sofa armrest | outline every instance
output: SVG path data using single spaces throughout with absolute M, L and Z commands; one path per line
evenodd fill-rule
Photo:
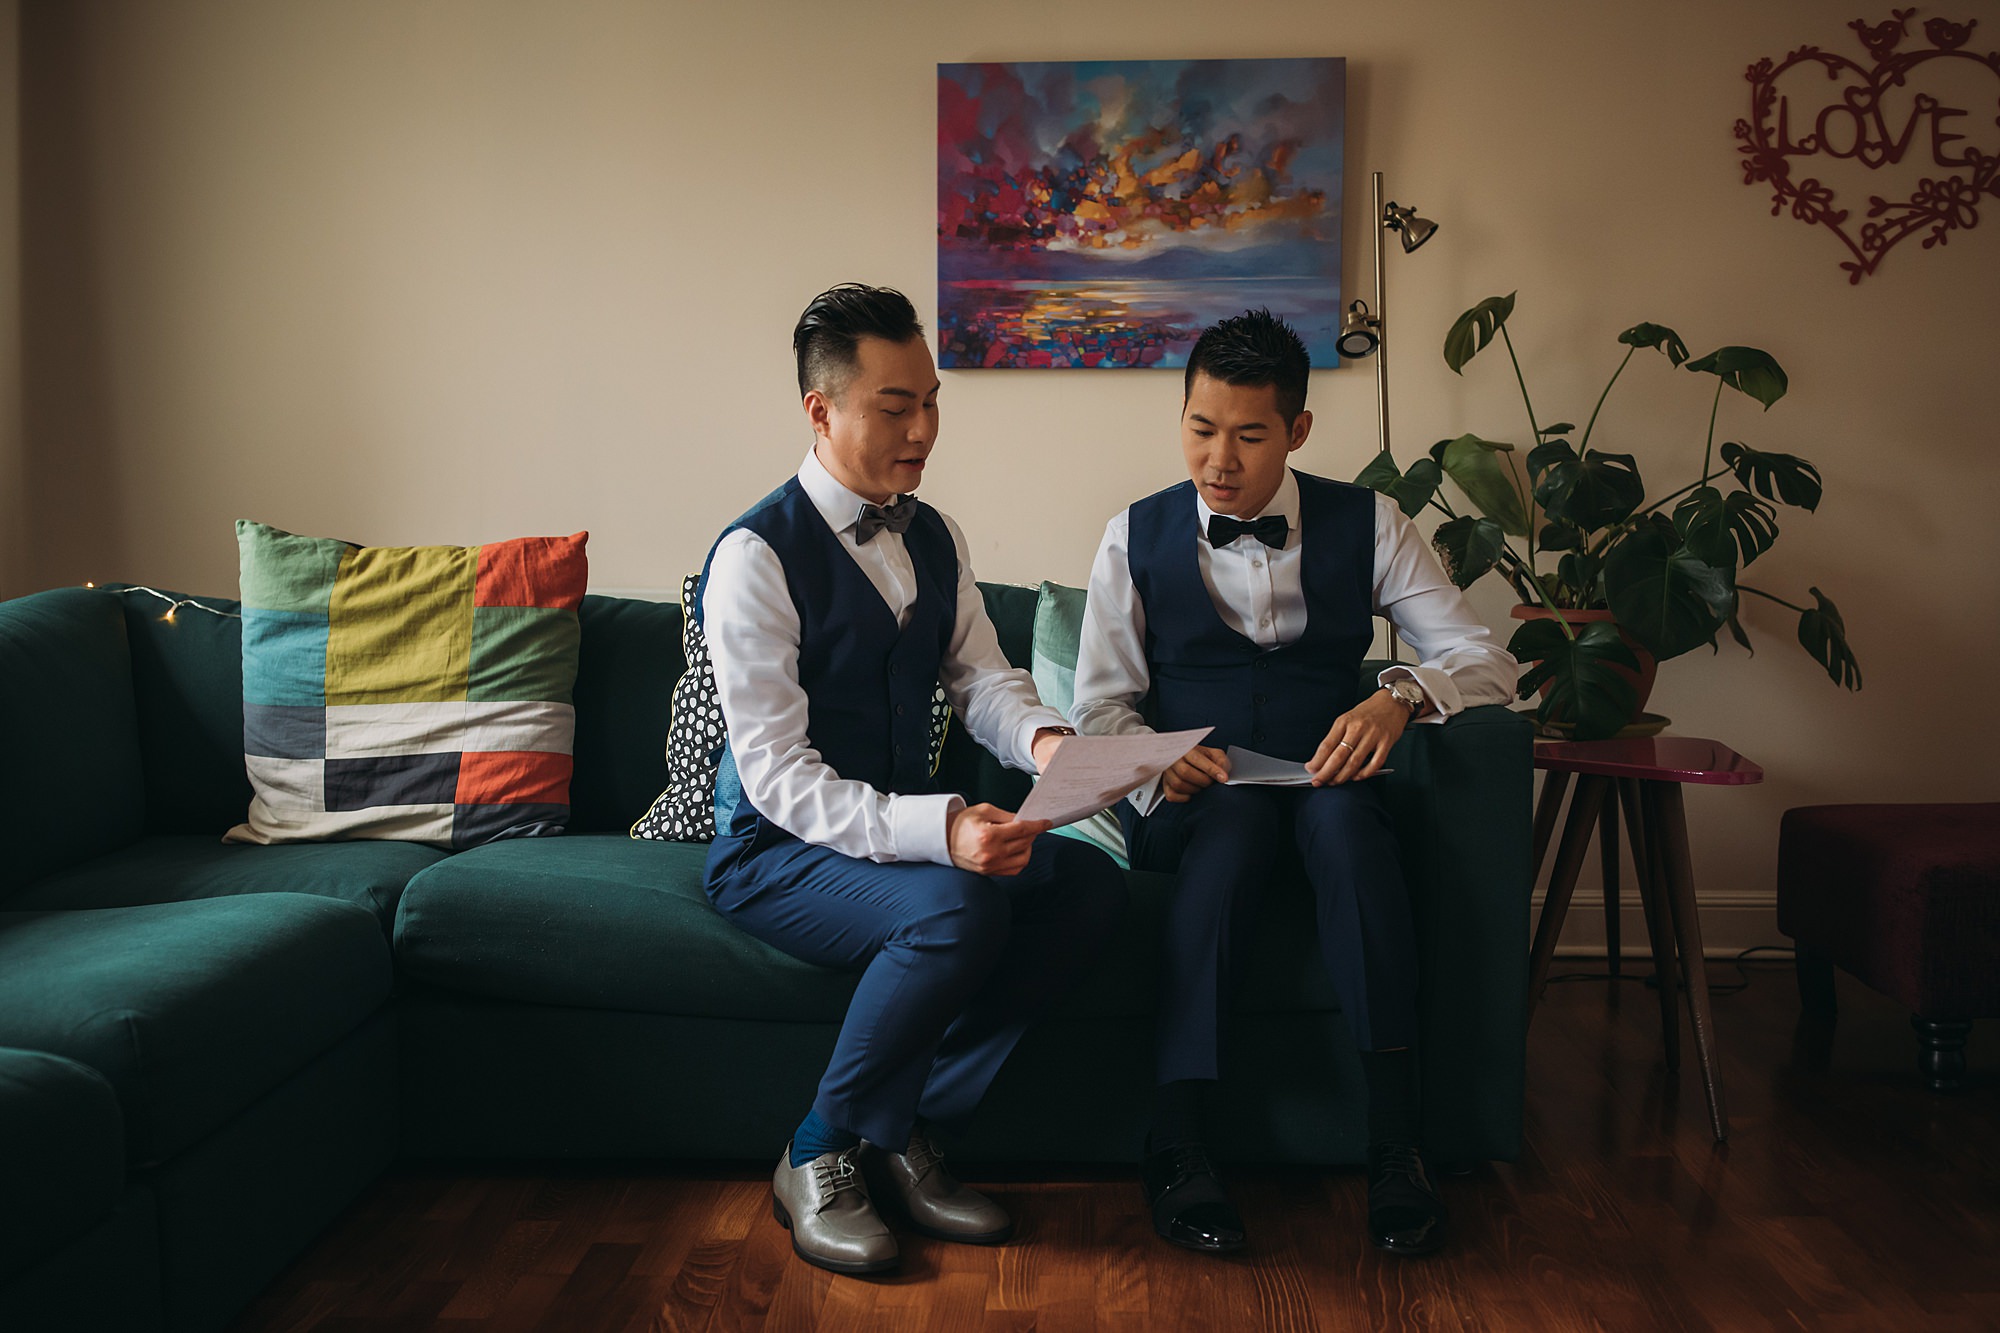
M 0 603 L 0 735 L 6 736 L 7 760 L 0 767 L 0 808 L 7 812 L 5 831 L 0 833 L 0 902 L 46 874 L 129 844 L 142 833 L 145 797 L 126 624 L 121 599 L 106 591 L 74 588 L 52 590 Z

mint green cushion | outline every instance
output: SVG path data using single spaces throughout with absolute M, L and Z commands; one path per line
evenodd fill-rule
M 211 835 L 154 836 L 41 880 L 7 905 L 16 911 L 109 908 L 269 893 L 297 893 L 347 902 L 370 911 L 386 938 L 403 888 L 413 875 L 444 858 L 442 851 L 420 844 L 380 840 L 262 846 L 222 843 Z
M 972 802 L 989 802 L 1009 810 L 1017 809 L 1031 788 L 1028 774 L 1007 768 L 969 737 L 955 713 L 947 730 L 936 778 L 939 790 L 959 792 Z M 987 614 L 993 622 L 1002 651 L 1011 665 L 1024 669 L 1029 668 L 1037 590 L 1017 585 L 980 583 Z
M 321 1054 L 387 1002 L 391 989 L 391 958 L 374 916 L 354 905 L 294 894 L 264 894 L 102 911 L 0 912 L 0 1044 L 50 1051 L 90 1066 L 110 1080 L 124 1112 L 128 1153 L 135 1168 L 157 1164 L 210 1134 Z
M 124 611 L 117 596 L 100 590 L 60 589 L 0 603 L 0 737 L 4 737 L 4 761 L 0 761 L 0 807 L 7 815 L 0 832 L 0 903 L 43 875 L 123 846 L 139 836 L 144 818 L 144 793 Z
M 1044 581 L 1039 587 L 1031 650 L 1031 673 L 1042 701 L 1068 716 L 1075 700 L 1075 679 L 1081 629 L 1087 598 L 1085 590 Z M 1111 855 L 1120 867 L 1129 867 L 1125 836 L 1114 810 L 1107 810 L 1057 830 L 1060 834 L 1093 844 Z
M 29 1266 L 77 1238 L 111 1211 L 125 1183 L 124 1133 L 116 1094 L 101 1074 L 74 1061 L 39 1051 L 0 1047 L 0 1208 L 0 1280 Z

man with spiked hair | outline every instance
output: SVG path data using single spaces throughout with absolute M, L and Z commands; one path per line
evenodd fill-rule
M 1386 496 L 1288 468 L 1313 425 L 1306 403 L 1309 355 L 1290 327 L 1260 309 L 1221 322 L 1200 335 L 1186 368 L 1180 434 L 1188 480 L 1134 503 L 1110 521 L 1095 558 L 1080 645 L 1072 719 L 1086 735 L 1213 726 L 1208 740 L 1119 806 L 1135 868 L 1179 871 L 1165 928 L 1156 1036 L 1156 1091 L 1142 1177 L 1157 1232 L 1194 1250 L 1231 1251 L 1246 1243 L 1244 1223 L 1222 1187 L 1207 1150 L 1211 1092 L 1229 1072 L 1227 1020 L 1257 903 L 1285 857 L 1300 862 L 1316 904 L 1319 943 L 1359 1049 L 1368 1092 L 1368 1230 L 1375 1245 L 1396 1254 L 1428 1253 L 1440 1244 L 1445 1212 L 1419 1150 L 1416 954 L 1409 901 L 1379 784 L 1371 782 L 1407 725 L 1441 722 L 1469 705 L 1510 700 L 1518 666 L 1477 619 L 1407 518 Z M 1227 785 L 1231 745 L 1298 764 L 1309 786 Z M 1391 618 L 1422 663 L 1388 668 L 1367 688 L 1360 672 L 1378 614 Z
M 1120 923 L 1126 898 L 1122 871 L 1099 849 L 934 787 L 929 757 L 931 697 L 939 684 L 972 738 L 1014 767 L 1038 772 L 1071 730 L 1001 653 L 957 524 L 915 497 L 937 439 L 939 381 L 914 308 L 895 290 L 847 284 L 814 298 L 793 332 L 799 391 L 815 442 L 796 475 L 729 525 L 710 553 L 698 599 L 729 739 L 717 783 L 717 831 L 705 872 L 710 901 L 744 931 L 804 961 L 861 973 L 817 1093 L 774 1171 L 774 1212 L 805 1261 L 839 1273 L 880 1273 L 898 1265 L 898 1244 L 877 1209 L 925 1236 L 983 1245 L 1007 1240 L 1014 1224 L 995 1202 L 957 1183 L 940 1162 L 939 1138 L 962 1128 L 1023 1031 L 1078 975 Z

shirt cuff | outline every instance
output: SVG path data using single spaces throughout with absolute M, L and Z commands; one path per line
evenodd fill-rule
M 1071 725 L 1062 714 L 1045 706 L 1032 710 L 1017 730 L 1015 741 L 1017 752 L 1023 761 L 1020 766 L 1022 770 L 1031 773 L 1037 773 L 1033 755 L 1033 743 L 1036 733 L 1045 728 L 1067 728 Z
M 1463 709 L 1462 695 L 1448 673 L 1435 667 L 1398 665 L 1383 670 L 1378 676 L 1378 685 L 1385 686 L 1396 679 L 1409 679 L 1416 683 L 1434 710 L 1412 721 L 1421 724 L 1440 724 Z
M 1126 800 L 1130 801 L 1137 813 L 1142 816 L 1150 816 L 1162 802 L 1164 794 L 1163 788 L 1164 773 L 1151 779 L 1127 795 Z
M 898 862 L 921 862 L 950 865 L 948 830 L 951 818 L 966 807 L 963 798 L 954 793 L 897 795 L 891 798 L 888 808 L 890 829 L 895 857 Z

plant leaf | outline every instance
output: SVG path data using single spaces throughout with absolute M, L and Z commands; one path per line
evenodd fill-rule
M 1546 680 L 1550 688 L 1538 711 L 1542 719 L 1570 722 L 1575 739 L 1602 739 L 1612 736 L 1631 719 L 1637 705 L 1633 681 L 1613 669 L 1620 666 L 1636 673 L 1639 663 L 1612 623 L 1598 622 L 1580 627 L 1573 642 L 1554 621 L 1544 619 L 1525 622 L 1512 637 L 1508 650 L 1519 660 L 1532 664 L 1519 683 L 1520 698 L 1529 699 Z
M 1563 422 L 1538 429 L 1537 434 L 1542 436 L 1563 435 L 1573 432 L 1576 428 L 1573 423 Z
M 1754 657 L 1755 650 L 1750 641 L 1746 631 L 1742 625 L 1738 614 L 1732 613 L 1727 619 L 1726 624 L 1734 641 Z
M 1632 636 L 1663 662 L 1709 642 L 1736 607 L 1732 571 L 1708 564 L 1682 546 L 1671 522 L 1660 519 L 1639 527 L 1618 541 L 1605 560 L 1604 577 L 1607 605 Z
M 1738 490 L 1725 496 L 1714 487 L 1703 486 L 1692 492 L 1675 508 L 1672 521 L 1686 548 L 1707 563 L 1719 567 L 1747 566 L 1774 544 L 1778 533 L 1773 509 L 1750 492 Z
M 1544 525 L 1537 540 L 1540 549 L 1551 552 L 1575 550 L 1581 547 L 1583 539 L 1582 531 L 1567 523 L 1552 521 Z
M 1569 441 L 1563 437 L 1542 441 L 1529 451 L 1525 460 L 1531 484 L 1538 485 L 1547 469 L 1558 462 L 1576 460 L 1577 456 Z
M 1447 366 L 1456 373 L 1462 373 L 1462 366 L 1494 338 L 1512 313 L 1516 293 L 1487 298 L 1459 316 L 1446 335 L 1443 352 Z
M 1488 441 L 1468 433 L 1446 443 L 1441 460 L 1443 469 L 1482 513 L 1494 519 L 1506 533 L 1525 537 L 1529 530 L 1524 504 L 1512 478 L 1496 455 L 1503 452 L 1514 452 L 1511 444 Z
M 1600 581 L 1602 561 L 1597 555 L 1580 552 L 1571 552 L 1563 555 L 1558 563 L 1558 580 L 1573 591 L 1577 600 L 1574 604 L 1593 605 L 1601 598 Z
M 1535 487 L 1534 498 L 1550 519 L 1568 522 L 1587 532 L 1607 527 L 1630 516 L 1644 500 L 1644 485 L 1632 456 L 1591 450 L 1580 456 L 1551 462 Z
M 1847 638 L 1843 620 L 1835 604 L 1815 586 L 1810 591 L 1817 605 L 1801 615 L 1798 630 L 1799 643 L 1826 669 L 1833 682 L 1851 690 L 1859 690 L 1862 686 L 1861 671 Z
M 1448 575 L 1456 586 L 1463 590 L 1494 567 L 1505 548 L 1505 536 L 1500 526 L 1494 519 L 1467 515 L 1448 520 L 1439 526 L 1433 536 L 1432 542 Z
M 1395 499 L 1406 517 L 1414 517 L 1424 509 L 1442 482 L 1442 471 L 1435 461 L 1426 457 L 1414 462 L 1407 473 L 1400 473 L 1392 456 L 1388 451 L 1382 451 L 1355 477 L 1355 482 Z
M 1736 442 L 1725 442 L 1720 449 L 1721 459 L 1735 474 L 1740 484 L 1767 498 L 1813 511 L 1823 496 L 1822 479 L 1815 466 L 1800 457 L 1781 453 L 1765 453 Z
M 1637 348 L 1655 348 L 1664 352 L 1676 368 L 1687 360 L 1689 354 L 1686 345 L 1675 331 L 1666 326 L 1643 321 L 1620 334 L 1617 342 Z
M 1685 366 L 1690 371 L 1716 374 L 1728 385 L 1760 401 L 1766 410 L 1787 392 L 1788 378 L 1774 358 L 1759 349 L 1737 346 L 1725 346 Z

